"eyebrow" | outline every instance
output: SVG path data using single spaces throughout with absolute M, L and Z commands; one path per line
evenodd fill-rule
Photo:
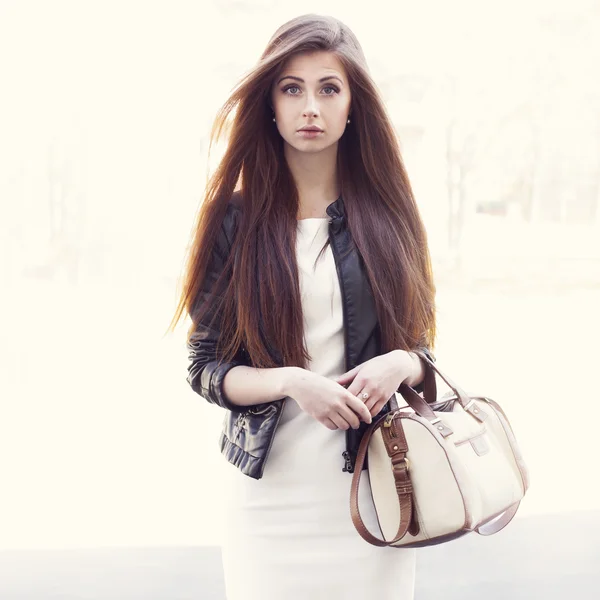
M 288 75 L 279 79 L 277 83 L 278 85 L 282 81 L 286 79 L 292 79 L 302 83 L 306 83 L 305 82 L 302 78 L 294 76 L 290 76 Z M 319 83 L 332 79 L 337 79 L 343 86 L 343 82 L 340 77 L 339 77 L 335 75 L 330 75 L 319 79 Z

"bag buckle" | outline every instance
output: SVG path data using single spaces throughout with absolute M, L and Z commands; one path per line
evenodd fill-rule
M 410 463 L 409 458 L 405 457 L 400 460 L 400 461 L 393 463 L 393 467 L 395 471 L 397 469 L 404 463 L 407 472 L 411 471 L 410 470 Z

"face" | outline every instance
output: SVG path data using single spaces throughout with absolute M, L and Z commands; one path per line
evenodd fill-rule
M 272 126 L 277 126 L 279 133 L 290 147 L 299 152 L 317 153 L 337 144 L 347 125 L 351 103 L 351 97 L 348 80 L 343 66 L 337 57 L 330 52 L 321 51 L 313 53 L 297 55 L 289 59 L 275 80 L 271 95 L 276 122 Z

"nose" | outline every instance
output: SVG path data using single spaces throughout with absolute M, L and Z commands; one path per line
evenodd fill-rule
M 306 104 L 303 111 L 303 117 L 308 118 L 315 118 L 319 116 L 319 111 L 318 104 L 314 95 L 310 94 L 307 94 L 307 99 Z

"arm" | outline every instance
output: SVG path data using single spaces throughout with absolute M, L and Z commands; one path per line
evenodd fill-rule
M 213 343 L 192 338 L 187 346 L 189 351 L 189 362 L 187 380 L 193 390 L 209 402 L 235 412 L 241 412 L 241 408 L 230 401 L 223 390 L 223 384 L 226 374 L 233 369 L 244 364 L 238 361 L 226 362 L 219 362 L 212 350 Z
M 195 329 L 189 338 L 187 344 L 189 362 L 187 380 L 193 390 L 209 402 L 230 410 L 240 412 L 240 408 L 230 402 L 223 390 L 223 381 L 227 373 L 235 367 L 247 364 L 246 358 L 240 353 L 230 362 L 220 361 L 217 352 L 217 344 L 221 335 L 221 316 L 215 313 L 220 299 L 215 293 L 214 286 L 225 266 L 231 247 L 231 243 L 227 235 L 225 224 L 223 223 L 213 249 L 211 258 L 196 304 L 208 302 L 210 307 L 196 324 Z
M 231 243 L 224 223 L 216 240 L 211 259 L 197 302 L 209 302 L 210 309 L 203 315 L 187 343 L 189 360 L 187 380 L 193 390 L 209 402 L 233 412 L 242 412 L 244 407 L 278 400 L 288 395 L 288 385 L 298 369 L 293 367 L 271 368 L 258 369 L 248 366 L 249 362 L 247 354 L 242 350 L 229 362 L 218 359 L 217 344 L 221 335 L 221 322 L 220 315 L 215 313 L 220 299 L 214 292 L 214 286 L 224 268 L 231 249 Z M 216 315 L 215 320 L 211 323 L 211 319 Z
M 297 371 L 297 367 L 261 368 L 255 368 L 247 366 L 239 366 L 227 371 L 226 378 L 224 376 L 222 389 L 225 396 L 232 403 L 238 406 L 248 406 L 276 401 L 289 395 L 291 386 Z

